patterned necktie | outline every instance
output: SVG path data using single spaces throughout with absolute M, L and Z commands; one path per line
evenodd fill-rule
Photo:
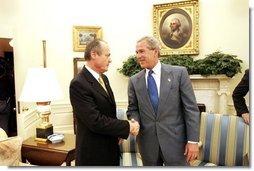
M 148 87 L 148 91 L 151 103 L 152 103 L 153 108 L 156 114 L 156 111 L 157 113 L 159 99 L 158 96 L 158 92 L 157 88 L 156 83 L 152 75 L 153 71 L 151 69 L 148 73 L 147 80 Z
M 106 92 L 108 95 L 108 92 L 105 85 L 103 80 L 101 76 L 100 74 L 98 80 L 100 84 Z

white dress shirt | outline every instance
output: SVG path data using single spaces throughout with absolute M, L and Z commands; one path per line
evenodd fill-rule
M 161 72 L 161 64 L 159 60 L 158 62 L 152 70 L 153 71 L 152 75 L 156 83 L 158 93 L 158 97 L 160 97 L 160 88 Z M 151 70 L 147 69 L 146 70 L 146 75 L 145 73 L 146 87 L 147 85 L 147 80 L 148 72 Z

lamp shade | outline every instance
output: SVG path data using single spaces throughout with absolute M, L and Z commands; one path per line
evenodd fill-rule
M 46 102 L 56 100 L 63 98 L 63 95 L 60 86 L 56 77 L 56 74 L 54 70 L 50 68 L 29 68 L 27 74 L 26 79 L 20 96 L 19 101 L 28 102 Z

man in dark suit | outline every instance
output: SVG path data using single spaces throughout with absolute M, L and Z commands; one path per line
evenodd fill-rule
M 243 118 L 243 119 L 246 124 L 249 124 L 249 112 L 248 108 L 246 104 L 245 98 L 244 98 L 249 91 L 249 70 L 248 68 L 245 72 L 245 73 L 238 85 L 235 88 L 232 95 L 233 100 L 236 111 L 238 116 Z
M 189 162 L 197 157 L 199 151 L 198 147 L 199 135 L 199 129 L 200 115 L 188 73 L 185 67 L 173 66 L 160 63 L 158 59 L 160 55 L 160 44 L 158 40 L 152 37 L 143 37 L 136 43 L 136 53 L 138 61 L 143 70 L 133 76 L 129 79 L 128 92 L 129 104 L 127 114 L 129 119 L 134 119 L 140 123 L 140 130 L 137 136 L 137 140 L 143 163 L 146 166 L 162 166 L 163 164 L 167 166 L 186 166 Z
M 120 158 L 119 143 L 123 137 L 123 139 L 127 139 L 129 133 L 137 134 L 139 127 L 138 122 L 119 120 L 116 117 L 116 105 L 112 91 L 107 77 L 103 73 L 108 70 L 109 63 L 111 62 L 109 48 L 106 42 L 95 39 L 86 46 L 85 55 L 85 59 L 87 60 L 87 64 L 83 68 L 81 72 L 71 81 L 70 88 L 70 96 L 71 104 L 73 108 L 73 112 L 76 118 L 77 123 L 76 142 L 76 166 L 118 166 L 120 163 Z

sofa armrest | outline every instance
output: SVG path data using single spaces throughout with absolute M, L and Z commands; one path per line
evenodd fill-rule
M 0 140 L 0 166 L 18 166 L 20 161 L 21 152 L 22 138 L 20 137 L 12 137 L 2 140 Z

